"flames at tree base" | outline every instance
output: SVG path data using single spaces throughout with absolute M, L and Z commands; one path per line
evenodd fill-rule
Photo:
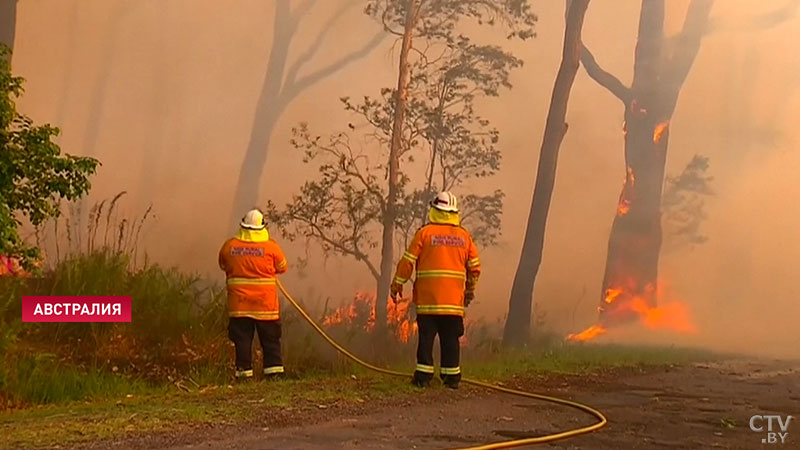
M 575 342 L 583 342 L 591 340 L 601 335 L 605 334 L 608 330 L 603 325 L 595 324 L 586 329 L 579 333 L 572 333 L 567 336 L 567 340 Z
M 620 287 L 609 287 L 606 292 L 600 311 L 600 321 L 580 332 L 569 334 L 565 339 L 575 342 L 585 342 L 607 334 L 611 328 L 620 326 L 635 321 L 649 329 L 657 329 L 687 334 L 696 333 L 698 330 L 692 319 L 687 306 L 682 302 L 674 300 L 668 301 L 658 306 L 651 306 L 657 296 L 656 289 L 650 288 L 644 290 L 648 293 L 644 295 L 633 295 Z

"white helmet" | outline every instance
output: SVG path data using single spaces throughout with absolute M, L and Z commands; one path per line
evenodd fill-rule
M 263 213 L 257 209 L 252 210 L 248 211 L 241 221 L 240 225 L 242 228 L 254 230 L 260 230 L 265 228 L 266 224 Z
M 430 203 L 430 206 L 441 211 L 458 213 L 458 204 L 457 199 L 455 195 L 448 191 L 443 191 L 436 196 Z

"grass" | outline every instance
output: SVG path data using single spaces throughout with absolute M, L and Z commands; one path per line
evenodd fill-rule
M 16 397 L 25 399 L 29 402 L 39 404 L 64 402 L 87 399 L 102 399 L 132 393 L 150 392 L 155 388 L 143 380 L 116 374 L 112 371 L 99 367 L 87 369 L 60 366 L 54 359 L 52 355 L 40 354 L 29 358 L 20 359 L 17 363 L 16 372 L 17 381 L 13 386 Z M 167 390 L 162 386 L 162 391 Z
M 165 393 L 156 391 L 144 394 L 126 394 L 114 399 L 91 402 L 76 402 L 59 405 L 48 405 L 0 414 L 0 432 L 6 439 L 0 443 L 0 448 L 39 447 L 61 446 L 92 440 L 112 439 L 135 433 L 184 430 L 203 425 L 230 425 L 252 421 L 260 414 L 267 414 L 298 405 L 328 405 L 341 402 L 353 404 L 413 392 L 409 384 L 383 378 L 340 376 L 309 376 L 299 380 L 287 380 L 230 386 L 210 386 L 191 392 L 177 392 Z
M 720 358 L 720 356 L 707 350 L 671 347 L 639 346 L 557 343 L 540 350 L 503 352 L 487 359 L 486 355 L 465 355 L 463 365 L 469 369 L 469 376 L 487 380 L 506 379 L 513 376 L 548 373 L 576 374 L 603 369 L 637 366 L 650 366 L 683 364 Z
M 283 410 L 301 405 L 357 404 L 371 400 L 400 397 L 416 392 L 406 380 L 372 374 L 358 367 L 349 366 L 347 371 L 308 373 L 297 379 L 229 386 L 225 385 L 210 385 L 187 392 L 143 387 L 138 391 L 119 390 L 117 395 L 109 399 L 43 406 L 0 413 L 0 433 L 7 438 L 0 448 L 43 447 L 118 438 L 135 434 L 186 430 L 200 426 L 220 426 L 247 423 L 257 419 L 258 414 L 271 417 Z M 532 352 L 503 353 L 492 356 L 467 354 L 463 363 L 465 376 L 494 381 L 504 381 L 511 378 L 551 373 L 577 373 L 624 366 L 681 364 L 716 359 L 716 355 L 701 350 L 651 347 L 631 347 L 607 345 L 563 344 Z M 411 366 L 413 355 L 409 353 L 406 368 Z

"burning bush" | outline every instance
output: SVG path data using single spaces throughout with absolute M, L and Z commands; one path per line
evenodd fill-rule
M 376 294 L 369 292 L 356 292 L 352 302 L 325 314 L 323 318 L 323 325 L 333 330 L 341 328 L 361 331 L 371 334 L 375 328 L 375 314 Z M 387 328 L 398 342 L 405 344 L 410 342 L 411 338 L 417 334 L 418 328 L 410 299 L 398 299 L 397 304 L 387 298 Z M 465 333 L 461 340 L 462 345 L 467 345 L 471 329 L 475 322 L 468 318 L 464 318 Z
M 371 334 L 375 328 L 375 318 L 376 294 L 367 292 L 357 292 L 350 304 L 339 307 L 329 314 L 324 315 L 323 325 L 330 328 L 340 327 L 361 329 Z M 399 299 L 396 303 L 387 298 L 387 327 L 399 342 L 405 343 L 409 342 L 410 338 L 417 333 L 417 324 L 412 318 L 410 312 L 411 302 L 407 299 Z
M 24 269 L 21 264 L 18 258 L 10 257 L 9 256 L 0 254 L 0 276 L 5 276 L 27 278 L 32 275 Z

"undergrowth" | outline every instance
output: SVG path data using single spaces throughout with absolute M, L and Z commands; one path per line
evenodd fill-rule
M 134 268 L 127 253 L 102 247 L 87 253 L 70 255 L 34 278 L 0 278 L 0 409 L 12 409 L 39 404 L 118 398 L 122 396 L 202 391 L 210 386 L 226 386 L 231 382 L 233 347 L 228 340 L 224 288 L 207 283 L 195 276 L 154 265 Z M 566 344 L 560 336 L 537 334 L 526 351 L 508 351 L 501 349 L 496 325 L 479 322 L 468 322 L 462 355 L 465 374 L 486 379 L 500 379 L 517 374 L 544 372 L 577 372 L 602 367 L 645 363 L 667 364 L 707 358 L 708 354 L 690 350 Z M 22 295 L 131 295 L 133 316 L 132 323 L 21 323 L 21 301 Z M 282 313 L 284 358 L 290 376 L 315 377 L 332 377 L 366 374 L 323 342 L 289 305 L 284 303 Z M 412 336 L 405 342 L 398 340 L 394 329 L 382 336 L 364 325 L 368 320 L 364 317 L 349 317 L 348 321 L 326 327 L 333 337 L 362 358 L 376 364 L 406 371 L 413 369 L 416 338 Z M 326 311 L 319 312 L 320 299 L 299 298 L 322 323 Z M 253 357 L 257 374 L 260 370 L 261 353 L 256 343 Z

